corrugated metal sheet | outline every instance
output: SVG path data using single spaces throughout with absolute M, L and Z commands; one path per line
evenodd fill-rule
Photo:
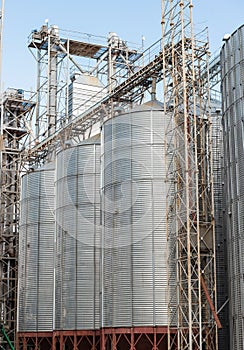
M 128 113 L 120 115 L 108 121 L 103 125 L 102 172 L 102 189 L 101 193 L 102 205 L 103 245 L 103 310 L 102 327 L 110 327 L 160 325 L 167 325 L 167 269 L 166 246 L 166 196 L 168 188 L 165 182 L 166 171 L 165 158 L 165 126 L 168 121 L 168 117 L 164 115 L 162 107 L 157 101 L 140 106 Z
M 100 245 L 100 197 L 99 193 L 100 185 L 100 142 L 90 144 L 85 143 L 73 148 L 66 149 L 57 155 L 56 200 L 57 239 L 56 262 L 56 288 L 55 329 L 95 329 L 99 328 L 99 267 Z
M 244 195 L 244 150 L 243 146 L 244 142 L 244 92 L 243 88 L 244 84 L 244 26 L 242 26 L 231 35 L 224 45 L 221 52 L 223 113 L 224 147 L 224 171 L 225 177 L 224 181 L 225 185 L 224 190 L 224 207 L 225 229 L 227 234 L 229 279 L 230 317 L 230 348 L 234 350 L 239 350 L 244 349 L 244 326 L 243 322 L 244 308 L 244 292 L 243 277 L 244 273 L 243 254 L 244 236 L 243 238 L 244 222 L 243 217 Z
M 75 74 L 72 82 L 69 86 L 69 92 L 68 109 L 69 117 L 72 119 L 96 104 L 98 102 L 105 96 L 106 92 L 104 87 L 97 77 L 92 76 L 83 74 Z
M 45 169 L 26 174 L 22 179 L 20 210 L 21 208 L 20 221 L 19 274 L 18 331 L 23 332 L 52 331 L 53 327 L 53 286 L 54 278 L 53 274 L 54 238 L 55 225 L 54 214 L 54 170 L 49 170 Z

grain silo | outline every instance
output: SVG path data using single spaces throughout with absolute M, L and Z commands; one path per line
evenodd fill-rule
M 167 291 L 166 219 L 166 197 L 168 188 L 165 182 L 166 173 L 165 156 L 165 128 L 169 118 L 164 114 L 162 105 L 156 101 L 151 101 L 119 115 L 105 122 L 103 126 L 101 165 L 102 182 L 101 199 L 103 239 L 102 276 L 102 327 L 107 329 L 107 333 L 112 332 L 119 333 L 118 329 L 122 329 L 126 332 L 127 345 L 123 341 L 123 330 L 117 340 L 124 348 L 128 347 L 128 342 L 137 341 L 137 348 L 148 346 L 147 342 L 157 333 L 162 335 L 160 347 L 167 339 L 162 337 L 167 331 L 168 316 Z M 109 341 L 107 336 L 104 341 Z
M 244 349 L 244 326 L 243 322 L 244 304 L 243 282 L 244 262 L 243 258 L 244 244 L 244 238 L 243 234 L 244 228 L 244 146 L 244 88 L 244 24 L 231 35 L 226 35 L 224 38 L 225 42 L 221 51 L 222 98 L 223 102 L 223 112 L 224 166 L 224 209 L 225 229 L 227 234 L 229 285 L 230 342 L 230 349 L 240 350 Z
M 18 318 L 18 332 L 24 333 L 29 332 L 47 332 L 53 330 L 53 289 L 54 275 L 53 271 L 54 241 L 55 224 L 54 213 L 54 169 L 46 167 L 26 174 L 22 177 L 21 196 L 21 200 L 20 204 L 21 208 L 20 224 L 19 271 Z
M 55 330 L 93 330 L 99 328 L 99 270 L 100 238 L 100 198 L 99 194 L 100 184 L 100 141 L 85 142 L 75 147 L 68 148 L 57 153 L 56 194 L 56 261 L 55 265 L 56 269 L 55 286 Z

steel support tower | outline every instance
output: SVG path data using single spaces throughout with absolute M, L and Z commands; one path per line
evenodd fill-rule
M 25 98 L 23 90 L 9 89 L 3 96 L 1 112 L 0 156 L 0 257 L 0 320 L 6 331 L 11 341 L 15 343 L 15 338 L 17 314 L 17 286 L 18 276 L 17 272 L 18 262 L 18 230 L 19 208 L 19 195 L 21 168 L 21 153 L 29 137 L 31 128 L 30 124 L 32 117 L 34 104 L 30 100 Z
M 71 79 L 75 72 L 90 77 L 98 77 L 104 86 L 103 95 L 107 95 L 114 88 L 134 73 L 135 68 L 141 65 L 139 61 L 143 54 L 136 48 L 131 49 L 126 42 L 122 40 L 114 33 L 110 33 L 108 38 L 79 33 L 68 33 L 60 29 L 56 26 L 43 25 L 39 31 L 34 31 L 30 36 L 28 46 L 37 63 L 37 91 L 35 128 L 34 133 L 36 137 L 35 141 L 30 145 L 30 149 L 38 143 L 53 137 L 57 131 L 72 123 L 74 116 L 70 115 L 69 106 L 69 86 Z M 79 134 L 80 139 L 84 139 L 84 134 Z
M 194 37 L 192 15 L 193 1 L 183 0 L 164 0 L 162 4 L 163 57 L 164 87 L 164 99 L 165 111 L 170 110 L 173 115 L 166 134 L 167 145 L 166 150 L 168 191 L 167 210 L 168 267 L 169 300 L 168 304 L 169 326 L 168 348 L 173 349 L 176 345 L 179 350 L 212 350 L 217 348 L 216 324 L 220 325 L 216 311 L 215 241 L 212 166 L 211 143 L 210 94 L 208 74 L 202 79 L 203 72 L 208 72 L 208 42 L 202 34 Z M 177 330 L 174 337 L 170 336 L 172 327 Z

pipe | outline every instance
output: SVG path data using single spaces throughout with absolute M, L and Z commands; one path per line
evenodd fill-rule
M 152 101 L 155 101 L 156 99 L 156 77 L 153 77 L 152 80 L 152 84 L 151 97 Z
M 218 329 L 221 329 L 222 327 L 221 323 L 215 310 L 215 308 L 212 301 L 208 291 L 207 288 L 207 287 L 204 280 L 202 276 L 201 277 L 201 284 L 207 300 L 209 304 L 211 310 L 214 318 L 217 325 Z

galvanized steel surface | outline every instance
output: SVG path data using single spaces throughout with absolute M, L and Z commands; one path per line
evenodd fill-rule
M 54 212 L 54 170 L 46 170 L 30 172 L 22 177 L 20 212 L 19 266 L 18 313 L 18 331 L 23 332 L 52 331 L 53 327 L 53 282 L 54 278 L 53 274 L 54 236 L 55 227 Z
M 244 238 L 243 234 L 244 228 L 244 126 L 244 24 L 229 37 L 226 41 L 221 52 L 222 95 L 223 101 L 223 119 L 224 141 L 224 192 L 225 196 L 224 201 L 224 207 L 225 229 L 227 233 L 229 280 L 230 287 L 229 289 L 230 333 L 231 344 L 230 348 L 233 350 L 240 350 L 244 349 L 244 326 L 243 322 L 244 306 L 244 292 L 243 285 L 244 263 Z
M 162 106 L 157 102 L 151 102 L 135 109 L 128 113 L 122 114 L 107 121 L 103 126 L 103 142 L 101 162 L 102 182 L 101 198 L 102 202 L 103 248 L 102 266 L 103 304 L 102 327 L 124 327 L 154 325 L 167 325 L 167 268 L 166 245 L 166 202 L 167 186 L 165 182 L 166 173 L 164 140 L 167 118 L 163 113 Z
M 83 112 L 87 110 L 105 97 L 106 92 L 102 84 L 97 77 L 89 75 L 82 74 L 75 74 L 73 77 L 72 82 L 69 86 L 69 101 L 68 99 L 69 118 L 73 118 L 79 115 Z
M 94 329 L 99 328 L 99 265 L 100 243 L 100 197 L 99 193 L 100 185 L 100 143 L 85 143 L 78 146 L 64 150 L 57 155 L 56 198 L 56 218 L 57 222 L 56 227 L 56 278 L 55 293 L 56 297 L 55 314 L 55 329 L 67 330 L 68 329 Z

